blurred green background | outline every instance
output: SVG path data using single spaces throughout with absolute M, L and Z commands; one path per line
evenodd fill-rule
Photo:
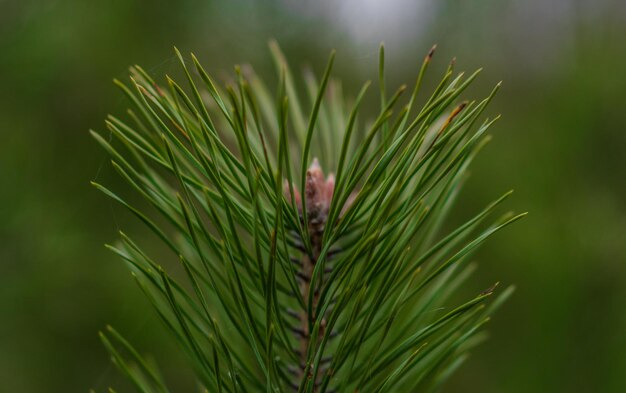
M 378 43 L 385 40 L 390 86 L 412 82 L 424 55 L 434 42 L 440 46 L 429 75 L 435 80 L 453 55 L 461 71 L 484 66 L 485 72 L 468 94 L 479 97 L 501 79 L 505 84 L 488 114 L 504 114 L 494 129 L 494 140 L 474 164 L 471 178 L 461 196 L 456 216 L 464 218 L 511 187 L 517 190 L 507 207 L 530 211 L 530 217 L 495 237 L 477 256 L 481 266 L 471 285 L 482 289 L 495 280 L 516 284 L 519 290 L 488 327 L 491 335 L 447 386 L 448 392 L 626 392 L 626 115 L 624 99 L 626 88 L 626 2 L 615 0 L 496 0 L 474 1 L 409 0 L 231 1 L 227 2 L 110 0 L 98 2 L 80 0 L 0 1 L 0 392 L 103 392 L 108 386 L 129 387 L 111 365 L 96 333 L 110 322 L 158 360 L 176 391 L 191 391 L 194 386 L 182 356 L 175 350 L 123 265 L 101 245 L 114 240 L 119 227 L 140 234 L 143 228 L 88 185 L 91 179 L 119 186 L 106 157 L 86 133 L 89 128 L 102 129 L 106 113 L 123 113 L 127 104 L 110 80 L 125 77 L 128 65 L 139 64 L 158 77 L 178 73 L 172 46 L 197 53 L 209 70 L 219 76 L 231 71 L 234 63 L 253 63 L 261 75 L 272 75 L 266 41 L 276 37 L 294 67 L 308 63 L 318 70 L 332 47 L 339 51 L 334 75 L 345 79 L 346 90 L 375 75 Z

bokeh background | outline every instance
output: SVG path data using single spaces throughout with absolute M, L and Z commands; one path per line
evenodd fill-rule
M 195 52 L 215 75 L 227 74 L 235 63 L 253 63 L 261 75 L 272 75 L 267 39 L 276 37 L 295 69 L 307 63 L 319 71 L 332 47 L 339 51 L 334 75 L 344 79 L 347 92 L 363 80 L 375 77 L 378 44 L 385 40 L 390 86 L 412 82 L 423 57 L 433 43 L 440 45 L 430 75 L 435 79 L 454 55 L 460 70 L 486 69 L 468 95 L 481 96 L 502 79 L 505 85 L 489 111 L 504 115 L 494 129 L 494 139 L 473 166 L 471 178 L 461 196 L 455 217 L 465 217 L 510 188 L 517 190 L 507 207 L 530 211 L 530 217 L 493 238 L 476 257 L 481 266 L 473 281 L 480 288 L 498 279 L 519 289 L 488 327 L 491 335 L 447 386 L 447 392 L 626 392 L 626 17 L 626 3 L 619 0 L 477 0 L 371 0 L 171 1 L 0 0 L 0 392 L 104 392 L 109 385 L 129 391 L 98 340 L 97 332 L 109 322 L 130 337 L 140 349 L 155 355 L 175 391 L 191 391 L 194 387 L 182 357 L 172 345 L 123 265 L 101 245 L 114 240 L 119 227 L 142 234 L 140 225 L 88 185 L 91 179 L 118 186 L 105 155 L 88 136 L 87 129 L 102 130 L 106 113 L 123 113 L 127 104 L 110 80 L 125 77 L 129 65 L 137 63 L 158 77 L 178 73 L 172 47 Z

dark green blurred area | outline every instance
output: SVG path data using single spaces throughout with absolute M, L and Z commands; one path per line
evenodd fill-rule
M 92 179 L 123 189 L 105 155 L 88 136 L 88 128 L 102 130 L 107 113 L 123 114 L 127 104 L 111 82 L 112 77 L 125 78 L 128 65 L 139 64 L 158 77 L 179 74 L 172 47 L 195 52 L 211 72 L 219 76 L 231 71 L 233 63 L 253 63 L 260 73 L 273 79 L 266 41 L 276 37 L 294 67 L 308 63 L 318 70 L 332 47 L 339 50 L 335 73 L 354 96 L 359 82 L 375 77 L 378 43 L 385 40 L 390 86 L 413 82 L 419 63 L 433 42 L 440 45 L 429 77 L 436 81 L 451 57 L 457 56 L 457 70 L 486 69 L 468 95 L 480 97 L 501 79 L 505 82 L 488 115 L 504 114 L 494 129 L 494 139 L 475 163 L 453 219 L 459 221 L 512 187 L 517 190 L 507 207 L 530 211 L 530 217 L 492 239 L 477 256 L 481 269 L 468 285 L 470 290 L 484 289 L 495 281 L 516 285 L 519 290 L 488 326 L 491 336 L 447 386 L 448 392 L 626 392 L 626 114 L 623 107 L 626 88 L 626 5 L 617 1 L 495 1 L 341 1 L 299 2 L 295 0 L 211 2 L 113 0 L 102 2 L 77 1 L 0 1 L 0 392 L 104 392 L 108 386 L 129 390 L 98 340 L 97 333 L 109 322 L 134 341 L 141 350 L 153 354 L 176 392 L 195 389 L 183 356 L 176 351 L 124 267 L 102 244 L 114 241 L 119 227 L 152 240 L 138 223 L 88 185 Z

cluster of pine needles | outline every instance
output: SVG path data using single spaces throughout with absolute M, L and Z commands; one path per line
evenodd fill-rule
M 466 360 L 468 350 L 482 340 L 481 329 L 491 314 L 513 290 L 508 287 L 490 302 L 495 285 L 462 304 L 450 304 L 450 297 L 475 269 L 467 260 L 489 236 L 524 216 L 508 213 L 483 223 L 510 192 L 503 195 L 456 229 L 443 233 L 443 223 L 466 176 L 468 165 L 489 139 L 486 132 L 496 119 L 480 119 L 499 86 L 483 100 L 460 101 L 459 96 L 479 74 L 456 74 L 451 63 L 439 83 L 424 99 L 420 88 L 435 48 L 425 56 L 412 90 L 402 86 L 392 94 L 385 93 L 384 50 L 380 51 L 379 81 L 380 109 L 364 115 L 359 109 L 371 83 L 365 83 L 354 99 L 344 98 L 340 82 L 332 78 L 333 52 L 320 79 L 308 71 L 298 84 L 276 43 L 269 45 L 280 82 L 272 92 L 249 66 L 236 68 L 231 82 L 219 87 L 192 54 L 188 60 L 175 51 L 186 78 L 185 87 L 169 78 L 161 87 L 140 66 L 131 67 L 130 83 L 116 82 L 132 105 L 123 120 L 110 115 L 106 121 L 108 137 L 92 131 L 94 138 L 111 155 L 113 168 L 146 203 L 137 204 L 100 184 L 93 185 L 134 214 L 169 251 L 151 252 L 121 231 L 121 240 L 110 248 L 127 263 L 137 283 L 182 351 L 186 352 L 201 392 L 434 392 Z M 111 326 L 100 335 L 114 362 L 140 392 L 169 392 L 161 372 Z

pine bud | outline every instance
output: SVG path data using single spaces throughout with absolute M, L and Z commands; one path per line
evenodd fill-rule
M 334 192 L 335 184 L 335 176 L 331 173 L 326 177 L 321 167 L 317 158 L 314 158 L 312 163 L 306 172 L 305 188 L 307 219 L 315 228 L 313 229 L 323 230 L 324 225 L 327 220 Z M 299 190 L 295 185 L 289 186 L 289 182 L 285 179 L 283 187 L 283 193 L 288 202 L 292 203 L 292 189 L 298 211 L 302 215 L 302 198 Z M 350 197 L 348 203 L 342 208 L 342 214 L 354 198 Z

